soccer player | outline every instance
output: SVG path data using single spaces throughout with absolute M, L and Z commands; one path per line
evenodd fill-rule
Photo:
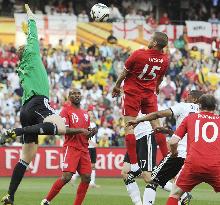
M 99 186 L 100 185 L 96 185 L 95 181 L 96 175 L 96 171 L 95 166 L 97 157 L 96 148 L 97 145 L 96 140 L 96 135 L 92 135 L 94 136 L 89 139 L 89 145 L 88 147 L 91 161 L 92 167 L 91 179 L 90 186 L 93 188 L 98 188 Z M 89 109 L 88 114 L 89 112 L 90 120 L 90 128 L 97 128 L 96 123 L 93 121 L 95 121 L 95 117 L 92 109 Z
M 73 205 L 81 205 L 84 199 L 90 182 L 91 174 L 91 164 L 88 147 L 88 138 L 91 137 L 97 133 L 97 128 L 93 129 L 88 137 L 82 134 L 78 134 L 74 136 L 70 135 L 65 135 L 65 141 L 63 147 L 63 151 L 64 157 L 62 165 L 62 173 L 63 171 L 62 177 L 58 179 L 53 185 L 46 198 L 42 200 L 41 205 L 48 205 L 56 195 L 57 195 L 64 185 L 70 181 L 74 173 L 78 172 L 81 177 L 81 182 L 78 187 L 77 194 Z M 90 119 L 88 113 L 84 110 L 80 108 L 81 94 L 80 90 L 74 88 L 69 91 L 69 99 L 71 104 L 64 106 L 60 114 L 65 120 L 65 125 L 71 128 L 75 128 L 80 127 L 85 129 L 89 129 L 90 123 Z
M 168 38 L 166 34 L 161 32 L 155 32 L 150 41 L 148 46 L 149 50 L 141 49 L 137 50 L 126 60 L 124 69 L 118 78 L 112 92 L 112 97 L 116 97 L 120 95 L 120 88 L 123 81 L 124 81 L 122 102 L 122 106 L 125 124 L 129 121 L 135 120 L 139 112 L 146 114 L 157 111 L 157 97 L 155 93 L 159 91 L 159 86 L 162 81 L 168 67 L 169 63 L 168 55 L 163 52 L 163 48 L 167 46 Z M 136 146 L 136 141 L 133 127 L 132 126 L 128 127 L 125 127 L 125 138 L 126 146 L 129 157 L 131 164 L 131 171 L 127 174 L 133 177 L 137 177 L 141 174 L 141 170 L 137 163 Z M 155 136 L 157 143 L 160 147 L 163 156 L 167 156 L 168 150 L 166 140 L 164 135 L 160 133 Z M 160 126 L 159 119 L 151 122 L 153 129 Z
M 149 183 L 151 179 L 151 173 L 153 169 L 156 164 L 156 157 L 157 147 L 155 139 L 152 133 L 153 131 L 151 126 L 149 122 L 141 122 L 134 128 L 134 132 L 136 139 L 136 147 L 139 166 L 140 166 L 143 172 L 142 175 L 146 183 Z M 142 205 L 142 199 L 141 201 L 140 190 L 134 178 L 127 180 L 127 174 L 130 170 L 130 162 L 129 157 L 127 152 L 125 155 L 124 162 L 122 170 L 122 176 L 124 180 L 126 188 L 131 199 L 134 205 Z M 168 182 L 165 187 L 165 190 L 171 191 L 172 183 Z
M 17 136 L 22 136 L 22 153 L 21 158 L 14 168 L 8 192 L 8 194 L 3 197 L 1 203 L 9 205 L 14 203 L 14 195 L 20 183 L 29 164 L 35 156 L 38 148 L 38 134 L 51 134 L 49 135 L 57 134 L 70 133 L 75 134 L 83 132 L 85 134 L 89 134 L 89 131 L 84 129 L 66 129 L 65 124 L 61 117 L 55 114 L 53 109 L 49 106 L 49 85 L 47 73 L 41 59 L 36 24 L 33 13 L 31 11 L 27 3 L 25 6 L 28 17 L 28 30 L 27 45 L 19 47 L 17 54 L 20 60 L 20 62 L 17 71 L 23 91 L 22 102 L 22 107 L 20 113 L 20 119 L 22 127 L 7 131 L 6 133 L 0 136 L 1 144 L 15 140 Z
M 207 183 L 212 186 L 215 192 L 220 192 L 220 125 L 220 116 L 215 114 L 214 113 L 217 106 L 216 99 L 211 95 L 207 94 L 201 96 L 199 100 L 200 108 L 200 112 L 198 113 L 192 114 L 185 118 L 174 134 L 169 142 L 171 150 L 172 156 L 175 158 L 178 154 L 177 146 L 179 141 L 187 134 L 187 156 L 184 165 L 177 178 L 167 202 L 166 205 L 178 205 L 178 201 L 184 192 L 190 192 L 194 187 L 203 182 Z
M 150 205 L 155 202 L 156 194 L 156 190 L 158 186 L 164 187 L 168 181 L 175 177 L 181 169 L 184 163 L 186 156 L 187 144 L 186 140 L 186 136 L 178 143 L 178 157 L 174 158 L 168 154 L 153 171 L 151 181 L 146 187 L 144 194 L 144 205 Z M 160 118 L 167 117 L 174 117 L 176 120 L 176 127 L 178 127 L 186 116 L 187 116 L 191 113 L 195 113 L 199 111 L 199 107 L 198 102 L 199 99 L 203 93 L 201 91 L 193 90 L 189 94 L 186 102 L 182 102 L 175 105 L 166 110 L 162 110 L 157 112 L 151 113 L 145 116 L 134 121 L 128 122 L 128 125 L 133 125 L 134 127 L 141 122 L 153 120 Z M 189 193 L 185 193 L 181 199 L 181 203 L 184 204 L 189 203 L 191 196 Z

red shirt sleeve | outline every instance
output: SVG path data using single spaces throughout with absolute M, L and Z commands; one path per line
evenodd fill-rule
M 180 138 L 181 139 L 184 137 L 187 132 L 187 121 L 188 117 L 186 117 L 179 126 L 175 132 L 174 135 Z
M 125 63 L 125 68 L 127 71 L 131 71 L 134 66 L 136 58 L 138 54 L 138 50 L 136 51 L 134 51 L 127 59 Z
M 63 108 L 61 111 L 60 116 L 64 119 L 65 123 L 65 125 L 69 127 L 70 126 L 70 122 L 68 113 L 66 108 Z

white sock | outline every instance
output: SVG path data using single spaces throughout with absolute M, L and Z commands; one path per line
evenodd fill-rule
M 163 188 L 164 190 L 170 192 L 172 189 L 172 184 L 169 180 Z
M 146 187 L 144 191 L 143 200 L 143 205 L 150 205 L 154 204 L 156 196 L 156 191 L 154 189 L 147 187 Z
M 142 205 L 141 197 L 140 195 L 140 191 L 138 186 L 136 182 L 132 182 L 134 183 L 131 183 L 127 185 L 126 186 L 128 193 L 133 203 L 133 204 L 138 205 Z
M 97 171 L 93 170 L 92 169 L 91 178 L 90 184 L 95 184 L 95 180 L 96 172 Z
M 131 171 L 135 172 L 136 171 L 140 168 L 138 164 L 138 163 L 134 164 L 131 164 Z

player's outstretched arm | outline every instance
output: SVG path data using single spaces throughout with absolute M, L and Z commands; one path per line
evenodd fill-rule
M 112 95 L 113 99 L 115 97 L 118 97 L 120 94 L 120 88 L 123 81 L 126 77 L 128 74 L 128 72 L 125 68 L 119 76 L 116 82 L 116 84 L 114 88 L 113 87 Z
M 30 52 L 39 53 L 40 55 L 40 51 L 38 39 L 38 35 L 35 19 L 35 17 L 33 13 L 29 7 L 28 4 L 25 4 L 25 8 L 27 13 L 28 19 L 28 31 L 27 44 L 26 48 L 28 52 Z
M 160 111 L 156 112 L 155 112 L 148 114 L 147 115 L 140 118 L 137 118 L 137 119 L 133 121 L 129 121 L 127 124 L 127 126 L 133 126 L 133 127 L 137 126 L 140 122 L 149 121 L 155 120 L 161 118 L 165 117 L 169 117 L 173 115 L 172 111 L 170 110 L 172 109 L 167 109 L 165 110 Z
M 72 128 L 66 127 L 66 134 L 72 135 L 81 134 L 88 136 L 90 133 L 91 132 L 86 129 L 80 128 Z

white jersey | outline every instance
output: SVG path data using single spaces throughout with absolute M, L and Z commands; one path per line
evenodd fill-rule
M 152 133 L 152 129 L 151 125 L 149 121 L 144 121 L 146 122 L 142 122 L 137 125 L 134 129 L 134 135 L 135 133 L 136 140 L 140 139 L 145 136 L 147 136 Z
M 93 136 L 92 138 L 89 140 L 89 145 L 88 145 L 88 148 L 95 148 L 94 144 L 96 144 L 96 135 Z M 90 128 L 95 128 L 96 127 L 96 124 L 94 122 L 90 122 Z M 93 144 L 93 143 L 95 143 Z M 92 143 L 91 143 L 92 142 Z
M 199 105 L 192 103 L 186 103 L 182 102 L 175 105 L 170 108 L 171 109 L 176 120 L 176 128 L 180 125 L 184 118 L 188 116 L 191 113 L 195 113 L 199 112 Z M 187 139 L 186 135 L 185 135 L 182 140 L 179 141 L 177 151 L 178 149 L 178 157 L 186 158 L 187 150 Z

